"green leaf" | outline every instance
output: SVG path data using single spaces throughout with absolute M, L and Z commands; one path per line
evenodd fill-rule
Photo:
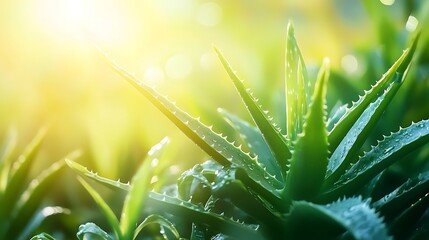
M 223 115 L 226 120 L 240 135 L 240 136 L 247 146 L 252 152 L 258 156 L 258 160 L 261 164 L 270 174 L 275 176 L 279 181 L 283 181 L 281 171 L 275 157 L 271 151 L 269 147 L 265 141 L 260 131 L 255 127 L 254 127 L 247 122 L 232 114 L 223 109 L 218 108 L 218 111 Z
M 287 176 L 284 192 L 286 199 L 308 199 L 314 197 L 319 191 L 322 184 L 328 163 L 328 151 L 327 132 L 325 124 L 325 104 L 326 88 L 329 75 L 329 63 L 326 59 L 320 70 L 316 84 L 311 105 L 306 117 L 306 121 L 304 125 L 304 131 L 295 144 L 294 151 L 290 162 L 291 166 Z
M 100 195 L 96 191 L 96 190 L 91 187 L 85 180 L 78 176 L 79 181 L 92 197 L 102 211 L 107 221 L 114 232 L 115 236 L 118 240 L 122 239 L 122 235 L 118 220 L 115 215 L 113 211 Z M 108 236 L 104 231 L 98 228 L 99 227 L 92 223 L 88 223 L 84 225 L 79 226 L 78 239 L 88 239 L 85 235 L 89 234 L 90 236 L 95 235 L 92 237 L 101 237 L 99 238 L 89 238 L 92 239 L 111 239 L 109 238 L 100 238 L 103 237 Z
M 120 228 L 123 235 L 123 239 L 128 240 L 133 239 L 134 234 L 134 230 L 146 200 L 148 192 L 150 191 L 150 183 L 152 176 L 152 172 L 156 166 L 159 158 L 165 146 L 169 141 L 168 138 L 164 138 L 160 143 L 152 147 L 147 156 L 132 179 L 131 184 L 130 190 L 125 199 L 120 222 Z
M 254 185 L 261 185 L 261 187 L 273 191 L 282 187 L 282 184 L 269 174 L 261 167 L 256 158 L 252 158 L 249 153 L 245 153 L 241 150 L 241 146 L 237 147 L 234 144 L 227 141 L 226 137 L 214 132 L 211 127 L 205 125 L 200 122 L 199 118 L 194 118 L 185 112 L 178 108 L 175 104 L 159 94 L 156 90 L 150 87 L 143 82 L 139 83 L 137 79 L 105 56 L 113 68 L 153 104 L 157 108 L 167 117 L 185 134 L 216 161 L 225 166 L 234 164 L 244 169 L 253 182 L 244 182 L 252 187 L 259 188 Z
M 213 212 L 207 211 L 202 207 L 195 204 L 162 194 L 151 192 L 149 196 L 151 206 L 162 211 L 176 216 L 180 216 L 195 222 L 209 226 L 211 231 L 218 232 L 222 232 L 242 239 L 246 239 L 250 238 L 253 239 L 257 236 L 262 237 L 258 235 L 257 227 L 243 223 L 238 220 L 234 220 Z
M 288 217 L 288 229 L 292 235 L 302 239 L 332 239 L 345 231 L 353 236 L 354 239 L 359 240 L 377 239 L 381 240 L 386 239 L 391 239 L 388 235 L 386 227 L 382 220 L 377 214 L 369 205 L 369 200 L 365 201 L 360 198 L 350 198 L 337 201 L 333 203 L 325 205 L 319 205 L 304 201 L 294 202 Z M 302 229 L 311 229 L 311 231 L 302 231 Z
M 13 210 L 15 205 L 18 200 L 25 185 L 31 166 L 36 155 L 41 145 L 43 139 L 46 133 L 46 129 L 41 129 L 33 139 L 26 147 L 23 153 L 13 165 L 9 173 L 9 180 L 7 184 L 4 192 L 1 196 L 0 200 L 2 204 L 0 208 L 0 238 L 3 238 L 4 234 L 5 234 L 10 223 L 8 218 Z
M 55 238 L 50 235 L 46 233 L 41 233 L 37 235 L 32 237 L 30 240 L 55 240 Z
M 423 197 L 418 200 L 405 210 L 391 223 L 389 229 L 392 235 L 396 236 L 399 239 L 408 239 L 410 234 L 414 233 L 417 224 L 420 219 L 427 210 L 429 206 L 429 193 L 426 193 Z
M 192 230 L 190 240 L 205 240 L 206 238 L 204 228 L 200 224 L 192 223 Z
M 368 107 L 357 120 L 331 156 L 329 162 L 326 177 L 326 183 L 331 184 L 339 178 L 352 163 L 358 159 L 356 155 L 366 140 L 385 110 L 388 105 L 402 84 L 405 77 L 397 72 L 395 79 L 377 100 L 369 105 Z
M 344 115 L 346 112 L 347 108 L 347 104 L 341 105 L 340 106 L 338 102 L 331 111 L 326 124 L 328 131 L 331 131 L 332 129 Z
M 29 219 L 29 224 L 25 226 L 21 226 L 21 228 L 16 231 L 9 232 L 9 236 L 13 236 L 18 240 L 24 240 L 28 239 L 35 230 L 40 227 L 40 226 L 48 217 L 59 214 L 69 214 L 71 213 L 69 209 L 64 208 L 56 206 L 53 206 L 49 207 L 45 207 L 39 211 L 36 215 Z M 19 237 L 16 237 L 17 233 L 19 233 Z
M 0 156 L 0 197 L 4 192 L 7 186 L 9 178 L 10 171 L 10 167 L 12 164 L 13 159 L 12 156 L 17 144 L 17 135 L 16 131 L 12 129 L 8 133 L 6 140 L 1 152 L 2 152 Z
M 377 201 L 372 204 L 382 215 L 389 219 L 396 216 L 402 212 L 414 203 L 420 198 L 424 196 L 429 192 L 429 172 L 426 172 L 414 178 L 409 180 L 397 188 L 389 194 Z
M 416 47 L 418 38 L 415 38 L 413 42 L 411 43 L 411 47 L 405 50 L 399 58 L 381 78 L 369 91 L 365 91 L 365 95 L 359 98 L 359 99 L 356 103 L 355 101 L 349 110 L 348 108 L 346 113 L 334 127 L 329 133 L 328 140 L 329 138 L 329 148 L 332 153 L 337 147 L 348 132 L 349 130 L 355 123 L 362 113 L 363 113 L 370 103 L 374 101 L 383 90 L 387 84 L 391 82 L 397 80 L 394 78 L 398 72 L 400 76 L 405 74 L 404 73 L 410 64 Z
M 70 159 L 65 158 L 65 161 L 69 167 L 77 173 L 81 175 L 85 176 L 93 180 L 102 184 L 107 187 L 114 189 L 114 190 L 119 189 L 127 191 L 129 191 L 130 187 L 130 183 L 123 183 L 119 181 L 120 180 L 116 181 L 110 179 L 99 176 L 99 174 L 89 170 L 85 167 L 78 163 Z
M 281 133 L 280 129 L 272 121 L 272 117 L 267 115 L 268 112 L 263 110 L 257 99 L 253 95 L 250 89 L 245 87 L 242 79 L 241 81 L 232 69 L 230 65 L 218 49 L 214 48 L 217 54 L 228 74 L 235 86 L 251 116 L 256 125 L 259 129 L 263 137 L 270 148 L 282 170 L 282 173 L 285 174 L 287 170 L 287 159 L 289 159 L 291 155 L 287 145 L 285 137 Z
M 429 142 L 429 120 L 424 120 L 413 124 L 406 128 L 402 128 L 397 132 L 392 134 L 381 141 L 368 152 L 361 156 L 357 163 L 350 168 L 335 184 L 333 188 L 327 191 L 324 195 L 325 198 L 330 199 L 347 194 L 351 194 L 357 189 L 362 187 L 366 183 L 389 166 L 402 158 L 417 148 Z
M 77 234 L 77 238 L 80 240 L 113 240 L 113 238 L 103 230 L 95 224 L 90 222 L 79 226 L 79 230 Z M 119 240 L 118 237 L 117 240 Z
M 135 230 L 134 238 L 132 239 L 136 239 L 136 238 L 142 229 L 143 229 L 147 226 L 153 224 L 157 224 L 167 229 L 174 235 L 175 239 L 179 239 L 180 237 L 180 235 L 172 222 L 171 222 L 167 219 L 159 215 L 149 215 L 143 222 L 139 224 L 137 228 Z
M 294 29 L 292 24 L 290 21 L 287 28 L 287 36 L 285 56 L 285 82 L 286 104 L 287 130 L 288 138 L 293 142 L 297 140 L 298 136 L 304 129 L 304 118 L 307 112 L 307 105 L 310 101 L 311 89 L 310 84 L 307 80 L 307 74 L 306 69 L 301 52 L 300 51 L 294 35 Z

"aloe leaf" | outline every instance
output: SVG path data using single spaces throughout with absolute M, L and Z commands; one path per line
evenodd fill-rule
M 414 232 L 417 223 L 428 208 L 429 206 L 429 193 L 426 193 L 423 197 L 418 200 L 400 214 L 390 225 L 390 229 L 391 234 L 396 236 L 399 239 L 407 239 L 408 236 Z
M 310 84 L 307 80 L 307 74 L 305 65 L 300 51 L 294 35 L 294 28 L 290 21 L 287 28 L 287 37 L 285 53 L 285 82 L 286 104 L 287 132 L 288 138 L 293 142 L 297 140 L 298 134 L 304 130 L 304 118 L 307 112 L 307 103 L 309 103 L 311 94 Z
M 304 131 L 295 144 L 294 151 L 290 162 L 291 166 L 287 175 L 284 193 L 287 199 L 307 199 L 313 197 L 318 193 L 323 181 L 328 163 L 328 151 L 327 132 L 325 124 L 325 100 L 327 83 L 329 76 L 329 63 L 326 59 L 320 71 L 317 80 L 313 97 L 306 119 L 304 126 Z
M 218 111 L 223 115 L 227 122 L 239 132 L 240 136 L 247 146 L 252 152 L 258 156 L 258 160 L 266 169 L 269 173 L 275 176 L 279 181 L 283 181 L 281 171 L 275 157 L 271 151 L 269 147 L 265 141 L 263 136 L 259 130 L 251 125 L 247 122 L 232 114 L 223 109 L 218 108 Z
M 257 229 L 257 227 L 243 223 L 238 220 L 231 219 L 222 215 L 207 211 L 202 207 L 195 204 L 162 194 L 151 192 L 149 195 L 150 205 L 164 212 L 178 216 L 182 216 L 194 222 L 210 226 L 211 230 L 217 232 L 222 232 L 243 239 L 254 238 L 259 235 Z
M 50 235 L 46 233 L 41 233 L 37 235 L 32 237 L 30 240 L 55 240 L 55 238 Z
M 387 83 L 390 83 L 392 78 L 398 73 L 402 76 L 410 64 L 417 45 L 418 38 L 415 38 L 411 44 L 411 47 L 405 50 L 399 58 L 381 78 L 369 91 L 365 91 L 365 95 L 359 98 L 359 99 L 356 103 L 355 101 L 349 110 L 348 108 L 346 113 L 334 127 L 329 133 L 328 139 L 330 144 L 329 148 L 332 153 L 335 150 L 347 133 L 348 131 L 354 124 L 359 117 L 365 110 L 370 103 L 374 101 Z
M 230 65 L 218 49 L 214 48 L 218 56 L 241 97 L 253 120 L 261 132 L 263 137 L 270 148 L 276 159 L 284 174 L 286 173 L 287 169 L 287 159 L 289 159 L 291 155 L 287 145 L 285 137 L 281 133 L 280 129 L 272 121 L 272 117 L 267 115 L 268 112 L 263 110 L 257 99 L 253 95 L 250 89 L 245 87 L 242 79 L 241 81 L 232 69 Z
M 147 196 L 147 194 L 150 190 L 150 183 L 152 176 L 151 172 L 155 170 L 152 169 L 152 164 L 157 162 L 164 148 L 169 141 L 168 138 L 164 138 L 160 143 L 152 147 L 147 156 L 132 179 L 131 184 L 130 190 L 125 199 L 121 217 L 120 222 L 120 228 L 123 235 L 124 239 L 131 239 L 134 234 L 135 225 L 136 225 Z M 157 166 L 153 166 L 154 169 Z
M 376 101 L 370 104 L 368 107 L 357 120 L 331 156 L 329 162 L 326 177 L 326 182 L 331 184 L 339 178 L 356 158 L 356 155 L 376 124 L 402 84 L 405 76 L 397 73 L 395 77 L 396 78 Z
M 372 204 L 382 215 L 389 219 L 396 216 L 414 203 L 420 198 L 429 192 L 429 172 L 426 172 L 414 178 L 409 180 L 394 190 L 394 191 Z
M 120 229 L 118 220 L 115 215 L 113 211 L 100 195 L 99 195 L 97 191 L 93 188 L 82 178 L 78 176 L 79 181 L 92 197 L 102 211 L 106 219 L 113 231 L 115 235 L 116 239 L 122 239 L 122 234 L 121 229 Z M 84 235 L 88 233 L 98 235 L 98 230 L 101 230 L 100 236 L 103 236 L 102 232 L 104 232 L 102 230 L 98 228 L 99 227 L 94 224 L 86 224 L 82 226 L 82 230 L 81 232 L 81 227 L 79 227 L 78 237 L 80 240 L 79 236 L 82 236 L 82 239 L 84 239 Z M 93 228 L 97 231 L 93 232 L 89 231 Z
M 341 176 L 332 189 L 326 191 L 324 195 L 328 199 L 335 198 L 344 194 L 349 194 L 362 186 L 393 163 L 399 160 L 415 149 L 429 142 L 429 120 L 423 120 L 413 124 L 406 128 L 402 128 L 397 132 L 393 133 L 381 141 L 368 152 L 363 155 L 345 174 Z
M 192 230 L 190 240 L 204 240 L 206 239 L 206 235 L 204 229 L 200 224 L 192 223 Z
M 347 104 L 341 105 L 340 106 L 338 102 L 331 111 L 330 113 L 326 124 L 328 131 L 331 131 L 332 129 L 344 115 L 346 113 L 347 109 Z
M 106 178 L 100 176 L 96 173 L 87 169 L 87 167 L 85 167 L 78 163 L 70 159 L 65 158 L 65 161 L 68 166 L 77 173 L 83 176 L 85 176 L 93 180 L 102 184 L 107 187 L 114 189 L 120 189 L 125 191 L 129 191 L 130 187 L 130 183 L 123 183 L 118 180 L 119 181 L 116 181 Z
M 209 127 L 201 123 L 199 118 L 194 118 L 180 109 L 172 102 L 165 97 L 161 96 L 158 92 L 144 83 L 139 83 L 135 77 L 109 59 L 106 58 L 114 69 L 133 86 L 138 90 L 157 108 L 167 117 L 186 135 L 216 161 L 225 166 L 234 164 L 244 169 L 253 181 L 249 183 L 252 187 L 256 184 L 260 185 L 264 188 L 274 190 L 282 187 L 282 184 L 272 176 L 265 172 L 258 162 L 256 158 L 252 158 L 249 153 L 244 153 L 241 148 L 234 146 L 234 144 L 227 141 L 226 137 L 216 133 Z
M 326 205 L 319 205 L 304 201 L 294 202 L 289 215 L 289 228 L 291 234 L 296 235 L 301 239 L 332 239 L 345 231 L 353 236 L 355 240 L 380 239 L 391 239 L 388 235 L 387 229 L 381 218 L 377 214 L 369 205 L 369 200 L 363 200 L 359 197 L 340 200 Z M 303 227 L 307 229 L 311 229 L 311 231 L 302 231 Z
M 11 129 L 8 133 L 7 137 L 0 156 L 0 197 L 4 192 L 8 183 L 10 171 L 10 167 L 12 164 L 12 160 L 13 160 L 12 156 L 17 144 L 17 135 L 16 131 L 12 130 Z
M 139 224 L 135 230 L 134 237 L 133 239 L 137 239 L 136 238 L 142 229 L 143 229 L 147 226 L 153 224 L 157 224 L 167 229 L 174 235 L 175 239 L 179 239 L 180 237 L 180 235 L 172 222 L 171 222 L 167 219 L 159 215 L 149 215 L 148 217 L 144 219 L 144 221 Z
M 79 226 L 79 230 L 77 234 L 77 238 L 80 240 L 113 240 L 113 238 L 103 230 L 95 224 L 90 222 Z
M 31 235 L 48 217 L 59 214 L 69 214 L 72 212 L 68 209 L 56 206 L 52 206 L 48 207 L 45 207 L 39 211 L 36 215 L 29 219 L 29 224 L 24 227 L 21 228 L 16 231 L 9 232 L 9 236 L 13 236 L 18 240 L 24 240 L 28 239 Z M 19 237 L 16 237 L 17 233 L 19 233 Z

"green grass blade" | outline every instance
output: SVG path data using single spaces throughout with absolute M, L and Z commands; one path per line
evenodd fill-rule
M 142 229 L 143 229 L 149 225 L 153 224 L 157 224 L 167 229 L 174 235 L 175 239 L 179 239 L 180 237 L 180 235 L 172 222 L 171 222 L 167 219 L 159 215 L 149 215 L 148 217 L 144 219 L 144 221 L 139 224 L 135 230 L 135 233 L 133 239 L 137 239 L 136 238 Z
M 126 191 L 129 191 L 130 187 L 130 183 L 123 183 L 119 181 L 120 180 L 116 181 L 110 179 L 99 176 L 98 173 L 89 170 L 85 167 L 78 163 L 70 159 L 65 159 L 65 161 L 69 167 L 73 170 L 78 174 L 89 178 L 107 187 L 114 189 L 114 190 L 119 189 Z
M 125 199 L 121 217 L 120 222 L 120 228 L 122 232 L 124 240 L 129 240 L 133 239 L 135 226 L 136 226 L 148 193 L 150 190 L 150 183 L 152 176 L 152 172 L 156 166 L 153 166 L 153 163 L 158 160 L 164 148 L 169 141 L 168 138 L 164 138 L 160 143 L 152 147 L 147 156 L 132 179 L 131 184 L 130 190 Z
M 35 157 L 41 145 L 43 139 L 47 130 L 41 129 L 33 139 L 27 146 L 24 151 L 24 152 L 13 165 L 10 171 L 9 180 L 1 200 L 2 203 L 0 209 L 0 238 L 4 238 L 3 237 L 5 233 L 6 235 L 7 227 L 10 223 L 8 219 L 13 210 L 15 205 L 19 198 L 27 180 L 28 175 L 32 164 Z
M 211 127 L 205 125 L 200 122 L 199 118 L 194 118 L 180 109 L 172 102 L 165 97 L 161 96 L 158 92 L 144 83 L 139 83 L 137 79 L 122 68 L 111 61 L 106 57 L 112 67 L 125 79 L 141 93 L 157 108 L 168 118 L 186 135 L 216 161 L 223 165 L 227 166 L 233 164 L 243 168 L 253 181 L 261 185 L 267 189 L 278 189 L 282 187 L 282 184 L 269 174 L 261 167 L 256 158 L 252 158 L 249 153 L 244 153 L 241 148 L 236 146 L 232 143 L 227 141 L 226 137 L 214 132 Z
M 295 144 L 294 151 L 290 162 L 291 166 L 287 175 L 284 193 L 287 199 L 308 199 L 314 197 L 319 191 L 325 175 L 328 162 L 328 151 L 327 132 L 325 124 L 325 119 L 326 115 L 325 108 L 325 100 L 327 83 L 329 76 L 329 63 L 326 59 L 319 73 L 314 92 L 312 102 L 309 109 L 304 126 L 304 131 Z
M 257 127 L 258 127 L 263 137 L 270 148 L 283 172 L 281 173 L 285 174 L 287 170 L 287 159 L 289 159 L 291 155 L 287 145 L 285 137 L 281 133 L 280 129 L 271 121 L 272 118 L 266 114 L 267 112 L 263 110 L 261 105 L 257 101 L 250 89 L 245 87 L 242 80 L 240 80 L 233 70 L 228 62 L 224 57 L 219 50 L 215 48 L 215 50 L 221 62 L 235 86 L 244 103 Z
M 414 178 L 409 180 L 397 188 L 392 192 L 371 205 L 378 210 L 385 218 L 390 219 L 395 216 L 397 216 L 406 209 L 414 203 L 420 198 L 425 196 L 425 194 L 429 192 L 429 172 L 426 172 Z
M 189 220 L 210 226 L 210 231 L 225 233 L 241 239 L 253 239 L 259 235 L 256 227 L 238 221 L 221 215 L 219 214 L 207 211 L 202 207 L 180 199 L 157 193 L 153 192 L 149 193 L 150 205 L 167 213 L 184 217 Z
M 113 231 L 115 235 L 116 239 L 121 240 L 119 239 L 123 239 L 122 236 L 121 229 L 120 229 L 118 220 L 115 215 L 113 211 L 100 195 L 99 195 L 97 191 L 93 188 L 82 178 L 78 176 L 78 180 L 82 185 L 88 192 L 102 211 L 106 219 Z M 80 226 L 78 231 L 82 232 Z
M 369 205 L 369 201 L 365 201 L 360 198 L 350 198 L 337 201 L 333 203 L 325 205 L 320 205 L 302 201 L 294 202 L 288 220 L 290 224 L 288 229 L 292 235 L 298 239 L 333 239 L 345 231 L 353 236 L 353 239 L 360 240 L 377 239 L 381 240 L 386 239 L 391 239 L 388 235 L 387 229 L 381 218 L 377 214 Z M 311 229 L 311 231 L 302 231 L 302 229 Z
M 307 80 L 306 68 L 300 51 L 294 35 L 294 29 L 292 24 L 290 21 L 287 28 L 287 36 L 285 56 L 285 82 L 286 104 L 287 132 L 288 138 L 293 142 L 297 140 L 298 134 L 303 131 L 304 122 L 304 118 L 307 112 L 307 105 L 310 101 L 310 97 L 311 93 L 310 84 Z
M 368 107 L 357 120 L 331 156 L 329 162 L 326 177 L 326 184 L 332 184 L 337 180 L 353 162 L 357 160 L 356 155 L 364 143 L 389 104 L 402 84 L 403 80 L 405 76 L 399 74 L 395 75 L 396 81 L 392 82 L 389 86 L 377 100 L 369 105 Z
M 113 238 L 103 230 L 95 224 L 90 222 L 89 223 L 83 224 L 79 226 L 79 230 L 77 234 L 76 234 L 78 239 L 81 240 L 113 240 Z M 121 240 L 117 238 L 116 240 Z
M 363 113 L 370 103 L 374 101 L 383 90 L 385 88 L 386 84 L 390 83 L 398 72 L 402 76 L 410 64 L 417 45 L 418 38 L 415 38 L 413 42 L 411 43 L 411 47 L 405 50 L 399 58 L 381 78 L 369 91 L 366 91 L 364 95 L 348 109 L 346 113 L 334 127 L 330 132 L 328 137 L 330 146 L 328 147 L 332 153 L 337 147 L 345 136 L 350 128 L 351 128 L 362 113 Z
M 7 137 L 4 145 L 1 152 L 0 157 L 0 197 L 4 192 L 8 183 L 10 171 L 10 167 L 12 164 L 13 159 L 12 156 L 17 144 L 17 135 L 16 131 L 12 130 L 10 130 Z
M 68 209 L 56 206 L 51 206 L 49 207 L 45 207 L 38 212 L 35 216 L 30 219 L 29 218 L 29 222 L 30 223 L 25 226 L 21 226 L 21 228 L 16 231 L 9 232 L 9 236 L 13 236 L 18 240 L 24 240 L 29 239 L 33 232 L 38 229 L 43 222 L 44 221 L 49 217 L 59 214 L 69 214 L 72 212 Z M 19 237 L 16 237 L 17 233 L 19 233 Z
M 395 162 L 399 160 L 417 148 L 429 142 L 429 120 L 423 120 L 417 123 L 414 123 L 407 128 L 403 128 L 387 137 L 362 156 L 355 165 L 354 165 L 335 183 L 335 187 L 327 191 L 324 195 L 329 199 L 336 198 L 345 194 L 349 194 L 360 188 L 378 174 Z
M 252 152 L 258 156 L 258 160 L 261 164 L 272 175 L 276 176 L 277 180 L 283 181 L 281 171 L 275 157 L 271 151 L 269 147 L 265 141 L 260 131 L 255 127 L 254 127 L 247 122 L 232 114 L 223 109 L 217 109 L 223 115 L 226 120 L 236 131 L 240 133 L 241 138 Z

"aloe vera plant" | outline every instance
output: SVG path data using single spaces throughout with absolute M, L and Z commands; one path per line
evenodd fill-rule
M 408 180 L 391 192 L 380 198 L 376 198 L 375 189 L 385 171 L 393 164 L 404 158 L 414 150 L 429 142 L 429 120 L 421 120 L 384 137 L 368 150 L 362 148 L 384 112 L 405 80 L 417 47 L 418 33 L 409 46 L 380 79 L 356 101 L 349 106 L 336 109 L 328 115 L 326 107 L 327 83 L 329 79 L 329 61 L 325 59 L 313 87 L 307 76 L 305 64 L 295 39 L 293 27 L 290 23 L 287 30 L 285 74 L 286 126 L 278 126 L 251 91 L 237 75 L 220 51 L 215 50 L 254 122 L 249 123 L 223 109 L 219 109 L 220 114 L 237 130 L 250 152 L 246 152 L 223 134 L 215 133 L 211 127 L 200 122 L 199 118 L 192 117 L 153 88 L 140 81 L 107 58 L 111 66 L 167 117 L 187 136 L 209 155 L 211 159 L 183 173 L 174 189 L 164 192 L 146 192 L 147 185 L 136 182 L 129 185 L 103 178 L 72 162 L 67 163 L 77 172 L 104 184 L 129 192 L 129 199 L 133 199 L 136 191 L 148 196 L 144 204 L 152 210 L 167 217 L 171 217 L 181 237 L 193 239 L 226 239 L 230 237 L 245 239 L 379 239 L 408 238 L 425 232 L 428 221 L 423 216 L 429 204 L 429 173 L 425 172 Z M 129 224 L 136 222 L 136 216 L 126 224 L 118 224 L 113 215 L 85 182 L 81 182 L 103 209 L 116 237 L 120 239 L 130 239 Z M 151 174 L 146 170 L 138 171 L 136 178 L 152 178 Z M 283 135 L 281 127 L 286 130 L 287 135 Z M 143 206 L 136 203 L 137 211 Z M 143 166 L 150 164 L 148 158 Z M 143 189 L 136 190 L 137 185 Z
M 26 147 L 24 151 L 19 157 L 15 158 L 15 153 L 17 142 L 17 137 L 15 132 L 11 131 L 2 149 L 0 159 L 0 239 L 27 239 L 42 223 L 48 217 L 56 214 L 69 213 L 69 210 L 58 206 L 47 206 L 43 207 L 42 202 L 48 191 L 52 185 L 60 176 L 64 169 L 64 162 L 60 161 L 53 164 L 42 172 L 36 177 L 32 179 L 28 177 L 31 167 L 43 141 L 46 132 L 43 128 Z M 78 152 L 69 155 L 70 158 L 78 157 Z

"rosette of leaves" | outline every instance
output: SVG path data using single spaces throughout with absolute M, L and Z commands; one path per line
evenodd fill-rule
M 28 239 L 38 227 L 40 227 L 44 220 L 50 216 L 63 213 L 69 213 L 69 210 L 58 206 L 43 206 L 43 201 L 52 185 L 57 181 L 64 169 L 64 165 L 63 161 L 56 162 L 42 172 L 34 178 L 30 178 L 30 171 L 44 138 L 46 130 L 42 129 L 26 147 L 23 152 L 15 158 L 15 152 L 17 145 L 17 139 L 16 132 L 11 130 L 0 153 L 0 239 Z M 77 157 L 76 152 L 68 157 Z
M 229 141 L 224 134 L 215 132 L 212 127 L 201 123 L 199 118 L 192 117 L 155 89 L 141 82 L 122 68 L 108 59 L 115 70 L 121 75 L 167 117 L 187 136 L 211 157 L 209 161 L 195 166 L 182 174 L 174 191 L 166 193 L 149 192 L 147 205 L 153 210 L 172 218 L 172 222 L 177 225 L 181 237 L 193 239 L 345 239 L 384 239 L 417 237 L 426 234 L 429 219 L 424 215 L 429 203 L 429 172 L 424 172 L 412 178 L 381 198 L 376 198 L 375 189 L 386 169 L 402 159 L 413 162 L 406 155 L 429 142 L 429 120 L 422 120 L 405 127 L 401 127 L 389 135 L 384 137 L 368 150 L 362 148 L 386 109 L 405 80 L 417 45 L 418 33 L 412 40 L 409 46 L 380 79 L 355 102 L 327 113 L 325 101 L 329 76 L 329 61 L 325 60 L 314 84 L 308 79 L 305 65 L 294 35 L 293 26 L 289 24 L 287 33 L 285 70 L 286 126 L 278 126 L 251 91 L 236 74 L 219 50 L 215 50 L 252 118 L 252 124 L 223 110 L 218 110 L 240 135 L 249 152 L 244 151 L 241 146 Z M 79 172 L 104 183 L 129 191 L 128 187 L 93 175 L 81 168 L 73 168 Z M 288 134 L 283 136 L 281 127 Z

